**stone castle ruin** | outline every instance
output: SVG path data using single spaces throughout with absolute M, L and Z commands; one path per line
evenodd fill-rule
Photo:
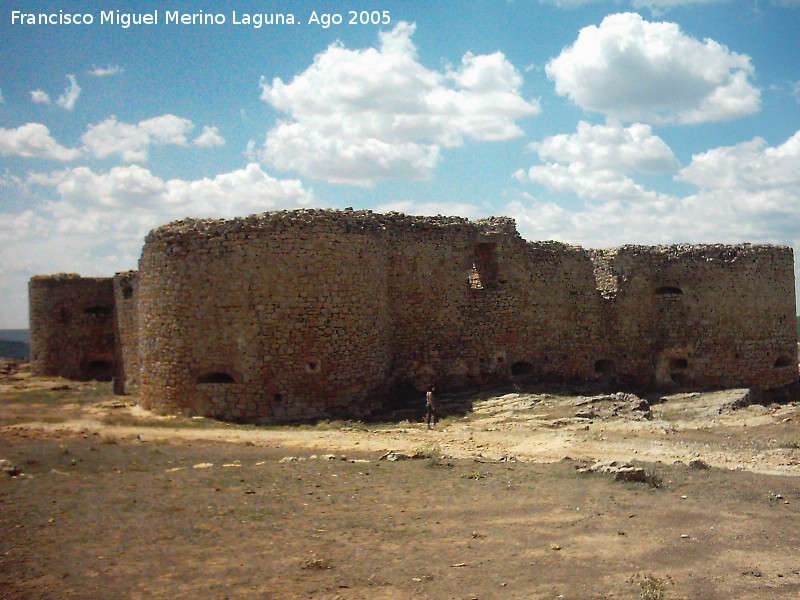
M 117 393 L 137 392 L 146 408 L 251 422 L 266 422 L 330 416 L 360 417 L 435 384 L 441 391 L 476 388 L 519 380 L 609 380 L 632 386 L 777 387 L 797 381 L 793 254 L 791 248 L 771 245 L 720 245 L 626 246 L 608 250 L 590 250 L 555 242 L 528 242 L 521 238 L 512 219 L 494 218 L 472 222 L 455 216 L 430 218 L 347 210 L 282 211 L 229 220 L 182 220 L 154 229 L 146 238 L 138 270 L 100 280 L 64 275 L 34 277 L 29 284 L 33 372 L 79 379 L 113 378 Z

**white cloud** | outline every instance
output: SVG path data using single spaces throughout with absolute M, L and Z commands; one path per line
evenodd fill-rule
M 69 84 L 62 94 L 57 100 L 57 104 L 61 107 L 69 111 L 73 110 L 81 93 L 81 89 L 77 82 L 76 78 L 72 75 L 67 75 L 67 77 Z
M 118 65 L 114 64 L 111 64 L 105 67 L 92 67 L 94 68 L 86 73 L 96 77 L 105 77 L 112 76 L 123 73 L 124 69 Z
M 97 173 L 86 167 L 72 168 L 37 177 L 35 183 L 55 188 L 61 201 L 52 203 L 49 210 L 61 220 L 70 213 L 87 215 L 97 213 L 109 213 L 115 219 L 140 215 L 159 224 L 189 215 L 196 217 L 231 217 L 257 212 L 309 205 L 313 199 L 313 193 L 306 190 L 299 180 L 280 180 L 268 175 L 257 163 L 251 163 L 244 168 L 210 178 L 191 180 L 174 179 L 164 180 L 139 165 L 116 166 L 105 173 Z
M 48 105 L 52 102 L 49 96 L 44 90 L 38 89 L 30 92 L 32 102 L 36 104 L 44 104 Z
M 758 138 L 732 146 L 715 148 L 704 153 L 693 156 L 691 164 L 680 171 L 678 179 L 691 183 L 703 190 L 733 191 L 752 194 L 776 191 L 785 196 L 786 203 L 790 205 L 789 199 L 800 200 L 800 134 L 800 130 L 781 145 L 770 148 L 765 140 Z
M 194 127 L 193 123 L 188 119 L 169 114 L 166 114 L 161 116 L 141 121 L 138 125 L 139 129 L 147 134 L 153 143 L 159 145 L 164 145 L 169 144 L 173 145 L 186 146 L 188 142 L 187 137 Z
M 186 146 L 188 142 L 187 137 L 195 127 L 190 120 L 169 114 L 141 121 L 137 125 L 117 121 L 113 116 L 98 124 L 89 126 L 81 139 L 86 149 L 98 158 L 104 158 L 114 154 L 119 154 L 125 162 L 143 162 L 147 160 L 149 146 L 154 145 L 171 145 Z
M 595 169 L 612 169 L 626 172 L 633 171 L 655 173 L 671 171 L 678 167 L 678 162 L 668 145 L 659 137 L 653 134 L 650 125 L 635 123 L 627 127 L 613 121 L 603 125 L 592 125 L 584 121 L 579 121 L 575 134 L 563 134 L 549 137 L 535 147 L 540 157 L 544 160 L 563 163 L 567 162 L 572 163 L 579 162 Z
M 15 129 L 0 128 L 0 153 L 28 158 L 35 158 L 65 161 L 73 160 L 80 155 L 80 151 L 76 149 L 70 149 L 61 145 L 51 136 L 49 128 L 39 123 L 28 123 Z
M 711 39 L 700 41 L 684 34 L 675 23 L 645 21 L 638 14 L 626 13 L 606 16 L 600 25 L 583 28 L 574 44 L 563 49 L 560 55 L 547 64 L 546 73 L 555 83 L 557 93 L 567 96 L 580 107 L 628 122 L 637 121 L 652 123 L 695 123 L 733 119 L 759 111 L 761 93 L 748 81 L 755 71 L 748 56 L 736 53 Z
M 653 134 L 649 125 L 636 123 L 626 128 L 616 122 L 593 126 L 588 123 L 580 121 L 575 134 L 562 134 L 547 138 L 542 142 L 531 145 L 545 164 L 532 166 L 528 171 L 520 170 L 515 173 L 515 178 L 522 182 L 536 182 L 552 190 L 572 192 L 583 198 L 657 200 L 660 194 L 646 190 L 628 175 L 632 173 L 668 173 L 677 169 L 679 164 L 668 145 L 660 138 Z
M 62 272 L 78 272 L 84 275 L 109 275 L 121 270 L 135 268 L 147 232 L 172 220 L 187 217 L 232 217 L 250 213 L 308 206 L 314 201 L 313 193 L 297 180 L 280 180 L 268 174 L 257 164 L 249 164 L 244 168 L 197 180 L 161 179 L 139 165 L 118 166 L 100 174 L 84 166 L 30 176 L 28 182 L 16 184 L 27 193 L 32 188 L 49 193 L 29 202 L 37 207 L 20 213 L 0 212 L 0 268 L 4 269 L 0 281 L 0 327 L 20 327 L 26 325 L 17 320 L 27 311 L 26 282 L 35 274 Z
M 744 242 L 784 244 L 793 246 L 796 256 L 800 256 L 800 239 L 797 230 L 800 216 L 800 130 L 783 143 L 772 147 L 759 138 L 733 146 L 716 148 L 694 156 L 691 163 L 680 171 L 677 178 L 698 186 L 698 192 L 682 197 L 666 196 L 644 191 L 656 199 L 648 202 L 624 197 L 599 199 L 594 194 L 581 206 L 573 210 L 526 193 L 519 193 L 506 204 L 505 213 L 516 218 L 521 234 L 528 239 L 555 239 L 588 247 L 610 247 L 628 243 L 659 244 L 684 242 L 697 243 L 737 243 Z M 800 287 L 800 262 L 796 262 L 796 282 Z
M 538 101 L 525 101 L 519 94 L 523 79 L 502 53 L 482 55 L 465 54 L 460 65 L 443 73 L 428 69 L 418 62 L 415 47 L 411 40 L 416 26 L 401 21 L 392 31 L 380 33 L 380 47 L 353 51 L 336 43 L 315 57 L 312 65 L 287 84 L 277 77 L 270 83 L 262 78 L 262 100 L 289 116 L 268 132 L 262 155 L 263 159 L 279 168 L 339 183 L 369 185 L 378 180 L 396 177 L 426 178 L 440 161 L 442 147 L 460 146 L 468 139 L 483 141 L 507 140 L 523 134 L 515 120 L 540 113 Z
M 217 147 L 225 145 L 225 140 L 219 132 L 219 128 L 212 126 L 204 126 L 201 134 L 194 139 L 193 143 L 195 146 L 207 148 L 210 147 Z
M 113 116 L 98 124 L 94 125 L 90 124 L 81 139 L 86 149 L 99 158 L 104 158 L 113 154 L 119 154 L 123 160 L 130 162 L 142 162 L 147 160 L 147 149 L 151 142 L 148 134 L 140 129 L 137 125 L 119 122 Z

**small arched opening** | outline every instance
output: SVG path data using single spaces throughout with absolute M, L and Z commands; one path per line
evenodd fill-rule
M 420 406 L 420 398 L 424 398 L 424 392 L 417 389 L 413 382 L 409 380 L 403 379 L 395 382 L 390 386 L 384 401 L 384 409 L 391 410 L 402 410 Z
M 774 365 L 775 368 L 783 368 L 787 367 L 796 366 L 797 363 L 793 363 L 792 358 L 788 356 L 784 355 L 776 359 Z
M 87 366 L 87 375 L 90 380 L 103 381 L 111 381 L 114 373 L 113 362 L 106 360 L 97 359 L 89 362 Z
M 679 296 L 684 294 L 683 290 L 679 287 L 673 286 L 662 286 L 655 289 L 655 296 Z
M 519 361 L 511 364 L 511 374 L 516 377 L 528 375 L 534 372 L 534 366 L 532 363 L 525 361 Z
M 686 371 L 689 366 L 688 359 L 683 357 L 674 357 L 669 359 L 668 368 L 669 366 L 669 376 L 672 382 L 678 385 L 684 385 L 688 383 Z
M 669 361 L 669 368 L 671 372 L 683 371 L 688 368 L 688 361 L 686 358 L 678 357 L 676 358 L 671 358 Z
M 609 375 L 615 373 L 616 369 L 616 365 L 614 360 L 606 358 L 595 361 L 594 366 L 594 370 L 596 374 L 605 375 Z
M 197 379 L 197 384 L 231 384 L 235 383 L 234 377 L 228 373 L 221 371 L 215 371 L 200 375 Z

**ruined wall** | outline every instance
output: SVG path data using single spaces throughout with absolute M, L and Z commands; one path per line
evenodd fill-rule
M 138 275 L 135 270 L 116 274 L 113 278 L 114 309 L 115 362 L 114 385 L 114 394 L 134 394 L 138 391 L 139 375 L 139 342 L 137 299 Z
M 504 294 L 498 281 L 497 246 L 510 237 L 518 237 L 512 223 L 505 218 L 471 223 L 464 219 L 439 217 L 426 219 L 401 215 L 382 216 L 386 223 L 382 231 L 383 242 L 391 257 L 387 278 L 392 330 L 390 341 L 391 368 L 390 377 L 392 394 L 419 396 L 420 391 L 431 385 L 447 388 L 478 386 L 492 380 L 506 379 L 505 347 L 502 343 L 505 322 L 501 298 Z M 494 247 L 476 259 L 475 248 Z
M 629 246 L 595 253 L 597 265 L 609 265 L 617 288 L 605 301 L 608 307 L 609 339 L 616 340 L 609 350 L 621 378 L 640 384 L 688 384 L 700 386 L 758 385 L 770 388 L 797 380 L 797 366 L 793 358 L 797 332 L 793 329 L 795 304 L 792 250 L 786 247 L 742 245 L 683 245 L 652 247 Z
M 392 353 L 394 382 L 418 390 L 432 384 L 444 389 L 471 387 L 509 381 L 514 376 L 587 378 L 593 373 L 587 368 L 594 344 L 593 324 L 596 320 L 598 305 L 591 262 L 584 250 L 553 242 L 531 244 L 520 238 L 512 220 L 495 218 L 473 223 L 439 218 L 420 223 L 409 217 L 394 223 L 390 296 L 394 326 Z
M 31 334 L 36 372 L 85 379 L 114 367 L 116 393 L 138 392 L 147 408 L 255 422 L 327 416 L 359 417 L 381 407 L 418 403 L 423 389 L 433 384 L 443 391 L 529 379 L 607 380 L 630 385 L 751 386 L 775 387 L 797 380 L 793 255 L 790 248 L 771 246 L 628 246 L 607 250 L 588 250 L 556 242 L 525 242 L 511 219 L 493 218 L 472 222 L 458 217 L 422 217 L 354 211 L 299 210 L 270 213 L 226 221 L 184 220 L 160 227 L 148 235 L 137 272 L 118 273 L 112 281 L 63 275 L 31 279 Z
M 113 288 L 111 278 L 84 278 L 73 273 L 33 277 L 29 284 L 31 354 L 32 372 L 37 375 L 59 376 L 75 380 L 111 380 L 114 372 Z
M 328 415 L 357 415 L 412 397 L 431 384 L 442 390 L 474 387 L 521 378 L 612 379 L 629 384 L 750 385 L 776 386 L 795 380 L 793 259 L 791 249 L 768 246 L 630 246 L 597 252 L 554 242 L 527 242 L 518 235 L 512 219 L 496 218 L 473 222 L 458 218 L 310 210 L 273 213 L 228 221 L 179 221 L 154 230 L 147 239 L 141 261 L 138 294 L 142 397 L 146 406 L 251 421 L 264 421 Z
M 361 415 L 375 407 L 370 401 L 384 388 L 389 364 L 390 320 L 387 291 L 388 255 L 379 238 L 376 223 L 343 213 L 308 212 L 274 213 L 229 221 L 183 221 L 158 228 L 148 236 L 140 263 L 138 297 L 140 326 L 141 398 L 147 406 L 250 421 L 299 418 L 326 414 Z

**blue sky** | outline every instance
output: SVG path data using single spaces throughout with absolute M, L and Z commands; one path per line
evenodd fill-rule
M 0 3 L 0 328 L 27 327 L 27 281 L 32 275 L 61 272 L 106 275 L 136 267 L 144 236 L 153 227 L 184 217 L 231 217 L 285 208 L 322 207 L 481 217 L 504 214 L 515 218 L 521 235 L 530 240 L 555 239 L 588 247 L 609 247 L 630 243 L 777 243 L 800 247 L 800 0 L 741 2 L 662 0 L 618 2 L 519 0 L 500 1 L 272 2 L 63 2 Z M 158 23 L 124 26 L 102 21 L 103 11 L 158 16 Z M 296 24 L 246 25 L 265 13 L 293 14 Z M 91 24 L 63 23 L 73 12 L 92 17 Z M 365 9 L 367 23 L 348 24 L 352 10 Z M 342 24 L 323 27 L 325 13 L 342 15 Z M 194 24 L 166 23 L 176 13 Z M 213 14 L 218 24 L 199 23 Z M 41 13 L 53 24 L 37 24 Z M 308 23 L 315 11 L 321 23 Z

